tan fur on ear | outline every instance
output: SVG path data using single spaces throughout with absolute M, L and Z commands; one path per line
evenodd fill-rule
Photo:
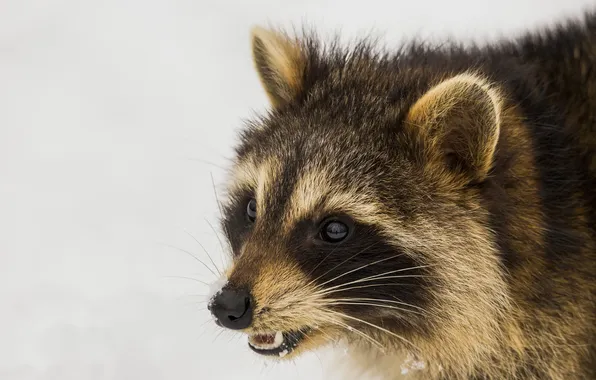
M 262 84 L 268 95 L 273 106 L 280 107 L 290 102 L 299 94 L 303 87 L 303 80 L 302 76 L 306 63 L 306 59 L 302 50 L 298 42 L 292 40 L 287 36 L 279 32 L 270 30 L 257 26 L 251 29 L 252 49 L 253 59 Z
M 494 88 L 483 78 L 475 74 L 465 73 L 457 75 L 438 84 L 421 97 L 411 108 L 408 114 L 407 122 L 420 133 L 426 147 L 426 153 L 431 156 L 440 158 L 459 171 L 472 176 L 472 181 L 483 180 L 491 168 L 499 137 L 502 108 L 502 98 L 498 91 Z

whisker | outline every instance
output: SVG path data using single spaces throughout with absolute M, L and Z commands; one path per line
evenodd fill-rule
M 228 341 L 228 343 L 232 343 L 230 342 L 234 339 L 236 339 L 240 337 L 240 334 L 236 333 L 233 333 Z
M 389 305 L 384 305 L 372 303 L 360 302 L 332 302 L 328 304 L 331 305 L 346 305 L 367 306 L 373 306 L 386 308 L 398 310 L 402 311 L 417 314 L 424 315 L 426 314 L 422 313 L 412 310 L 398 307 Z
M 215 276 L 217 277 L 217 274 L 206 264 L 198 258 L 188 251 L 168 244 L 162 243 L 161 244 L 180 251 L 185 253 L 187 254 L 203 265 L 206 268 Z
M 194 235 L 193 235 L 185 229 L 184 228 L 184 232 L 188 234 L 202 249 L 207 255 L 210 261 L 214 266 L 216 270 L 219 274 L 221 277 L 221 272 L 217 266 L 209 253 L 205 248 Z
M 379 329 L 379 330 L 396 337 L 401 340 L 409 344 L 418 350 L 419 350 L 419 348 L 411 342 L 405 338 L 384 328 L 374 324 L 355 317 L 350 316 L 344 313 L 337 312 L 333 311 L 330 312 L 338 315 L 344 318 L 350 319 L 358 322 L 363 323 L 369 326 Z
M 328 288 L 327 290 L 337 290 L 341 291 L 346 289 L 341 289 L 343 286 L 353 284 L 369 282 L 377 280 L 391 279 L 410 278 L 422 278 L 431 277 L 433 276 L 417 275 L 400 275 L 398 276 L 390 276 L 378 277 L 367 279 L 362 279 L 356 280 L 352 282 Z M 324 291 L 320 292 L 322 293 L 317 293 L 317 295 L 324 295 L 327 293 Z
M 184 279 L 191 280 L 197 282 L 198 282 L 207 286 L 211 286 L 208 283 L 201 280 L 190 277 L 180 276 L 164 276 L 164 278 L 171 278 Z M 196 296 L 198 296 L 197 294 Z
M 325 339 L 330 342 L 333 342 L 334 340 L 331 336 L 319 328 L 316 328 L 316 330 L 326 337 Z
M 217 239 L 219 244 L 222 251 L 222 256 L 221 254 L 222 261 L 222 265 L 225 269 L 226 266 L 224 260 L 225 250 L 221 239 L 218 232 L 212 224 L 206 217 L 205 221 L 209 226 L 214 233 Z M 228 241 L 228 246 L 231 252 L 231 247 L 229 242 Z
M 221 330 L 214 338 L 212 342 L 213 343 L 222 335 L 225 330 L 221 329 Z
M 383 286 L 414 286 L 414 284 L 404 283 L 382 283 L 378 284 L 372 284 L 356 286 L 338 289 L 327 292 L 320 293 L 317 295 L 321 295 L 324 296 L 330 294 L 341 292 L 349 290 L 359 289 L 372 287 Z
M 385 347 L 379 342 L 373 338 L 366 334 L 360 330 L 352 326 L 347 324 L 344 322 L 333 319 L 329 319 L 328 323 L 329 322 L 335 324 L 346 329 L 350 332 L 353 332 L 361 336 L 373 344 L 378 348 L 384 353 L 385 353 Z
M 362 336 L 368 340 L 376 346 L 382 351 L 384 352 L 384 348 L 382 344 L 358 329 L 345 323 L 345 322 L 340 319 L 336 319 L 329 315 L 325 315 L 317 317 L 317 322 L 333 324 L 337 325 L 348 330 L 348 331 L 356 333 Z M 316 330 L 327 336 L 330 342 L 334 342 L 334 339 L 317 327 Z M 322 305 L 316 305 L 319 307 Z
M 203 163 L 204 164 L 212 166 L 222 170 L 227 170 L 223 166 L 216 164 L 210 161 L 198 158 L 189 157 L 185 158 L 190 161 L 194 161 Z
M 425 268 L 435 266 L 435 264 L 425 264 L 427 265 L 422 265 L 411 267 L 403 268 L 382 273 L 374 275 L 367 277 L 368 278 L 374 278 L 384 276 L 389 274 L 403 272 L 412 270 Z
M 215 199 L 219 210 L 220 216 L 222 219 L 223 217 L 223 211 L 221 207 L 221 204 L 219 200 L 219 196 L 218 196 L 214 178 L 212 172 L 210 172 L 210 176 L 214 193 Z
M 214 178 L 212 172 L 210 172 L 210 176 L 213 189 L 214 195 L 219 212 L 220 216 L 220 219 L 223 220 L 224 218 L 223 210 L 221 204 L 217 191 L 217 190 Z M 230 233 L 228 229 L 227 225 L 224 224 L 225 233 L 230 237 Z M 230 243 L 228 240 L 228 247 L 231 252 L 232 248 Z M 218 236 L 217 232 L 216 231 L 216 236 Z M 216 230 L 212 227 L 214 231 Z M 223 259 L 223 254 L 222 256 L 222 261 Z M 211 224 L 208 222 L 207 220 L 208 224 Z M 220 243 L 221 245 L 221 240 Z M 222 249 L 223 251 L 223 246 Z
M 342 262 L 338 264 L 313 280 L 309 282 L 310 283 L 306 285 L 310 285 L 315 282 L 322 277 L 335 269 L 340 266 L 352 259 L 363 252 L 369 249 L 373 246 L 377 244 L 379 242 L 374 242 L 374 243 L 363 249 L 359 251 Z
M 378 279 L 396 278 L 409 277 L 429 277 L 431 276 L 419 275 L 415 275 L 393 276 L 385 276 L 389 274 L 401 272 L 427 267 L 430 265 L 425 265 L 423 266 L 419 266 L 399 269 L 390 271 L 383 273 L 370 276 L 362 278 L 349 282 L 337 285 L 319 290 L 323 293 L 326 291 L 336 289 L 345 286 L 357 283 L 371 281 Z M 325 284 L 325 283 L 318 285 L 321 286 Z
M 197 327 L 201 328 L 204 327 L 206 324 L 211 322 L 212 323 L 214 322 L 210 319 L 208 319 Z
M 205 299 L 208 296 L 206 295 L 193 294 L 190 294 L 186 295 L 181 295 L 175 298 L 176 300 L 180 300 L 184 298 L 191 297 L 195 298 L 196 297 L 200 297 Z M 197 302 L 204 302 L 202 301 L 194 301 Z
M 410 304 L 405 302 L 389 300 L 385 299 L 367 298 L 340 298 L 338 299 L 333 299 L 333 301 L 372 301 L 377 302 L 379 303 L 384 302 L 401 305 L 411 307 L 425 312 L 427 311 L 418 306 Z
M 321 284 L 318 286 L 323 286 L 326 284 L 331 282 L 344 276 L 352 273 L 370 266 L 389 260 L 402 256 L 404 254 L 399 254 L 393 256 L 375 261 L 364 265 L 349 271 L 337 276 L 336 277 Z
M 434 266 L 432 265 L 421 265 L 419 266 L 418 266 L 403 268 L 392 270 L 381 273 L 374 274 L 366 277 L 363 277 L 356 280 L 371 279 L 372 279 L 384 276 L 391 274 L 400 272 L 404 272 L 416 269 L 424 268 Z
M 357 334 L 369 341 L 378 348 L 385 354 L 385 347 L 379 342 L 373 338 L 353 326 L 349 325 L 341 319 L 336 319 L 329 315 L 325 315 L 324 317 L 319 317 L 319 321 L 337 325 L 349 331 Z M 334 340 L 329 336 L 330 341 L 333 342 Z M 323 333 L 319 328 L 318 330 Z
M 389 276 L 377 277 L 364 280 L 357 280 L 363 282 L 367 282 L 376 280 L 389 279 L 410 278 L 436 278 L 436 276 L 426 275 L 398 275 L 394 276 Z
M 309 273 L 309 277 L 326 259 L 338 249 L 339 245 L 337 246 L 336 246 L 316 265 Z

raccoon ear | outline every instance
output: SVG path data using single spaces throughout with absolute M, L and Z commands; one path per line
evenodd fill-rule
M 479 182 L 485 179 L 492 166 L 500 131 L 501 115 L 501 96 L 485 79 L 473 74 L 460 74 L 444 81 L 429 90 L 412 106 L 407 116 L 407 124 L 416 131 L 416 135 L 422 142 L 425 157 L 434 163 L 439 162 L 447 164 L 450 170 L 463 175 L 468 182 Z
M 262 84 L 271 102 L 274 107 L 280 107 L 292 101 L 299 95 L 303 88 L 303 74 L 306 63 L 306 57 L 298 42 L 278 32 L 255 26 L 251 31 L 253 61 Z

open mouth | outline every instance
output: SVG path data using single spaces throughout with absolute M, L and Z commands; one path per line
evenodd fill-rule
M 294 350 L 306 336 L 309 330 L 301 330 L 301 331 L 268 333 L 264 334 L 250 334 L 248 343 L 250 348 L 257 353 L 263 355 L 284 357 Z

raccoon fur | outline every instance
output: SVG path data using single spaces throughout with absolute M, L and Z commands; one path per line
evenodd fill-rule
M 279 30 L 255 27 L 251 33 L 254 65 L 272 106 L 267 113 L 247 123 L 237 146 L 223 207 L 222 226 L 234 255 L 222 285 L 208 306 L 220 326 L 248 334 L 249 346 L 259 354 L 286 359 L 337 341 L 350 347 L 349 364 L 375 373 L 383 379 L 413 378 L 435 379 L 596 379 L 596 12 L 587 12 L 584 17 L 510 39 L 481 46 L 406 44 L 394 51 L 378 49 L 374 40 L 365 38 L 353 45 L 319 39 L 313 32 L 291 35 Z

